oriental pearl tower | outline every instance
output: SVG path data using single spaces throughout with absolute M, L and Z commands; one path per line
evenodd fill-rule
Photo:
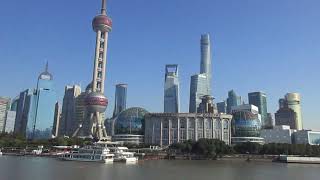
M 96 33 L 96 42 L 94 63 L 93 74 L 92 87 L 91 91 L 87 96 L 85 100 L 86 112 L 89 116 L 90 126 L 90 133 L 93 138 L 97 140 L 110 140 L 110 137 L 108 137 L 104 126 L 103 119 L 103 115 L 102 115 L 105 111 L 108 105 L 108 101 L 104 94 L 104 84 L 106 72 L 106 60 L 108 40 L 108 34 L 111 30 L 112 24 L 112 20 L 107 16 L 106 11 L 106 0 L 102 0 L 102 5 L 101 14 L 95 16 L 92 23 L 93 29 Z

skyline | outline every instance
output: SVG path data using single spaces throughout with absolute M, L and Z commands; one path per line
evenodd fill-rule
M 274 114 L 277 109 L 278 99 L 288 92 L 299 92 L 302 96 L 302 107 L 304 128 L 320 129 L 320 126 L 316 119 L 317 91 L 317 78 L 320 74 L 315 66 L 320 63 L 315 61 L 320 54 L 316 51 L 320 45 L 316 40 L 319 36 L 312 35 L 312 40 L 307 38 L 307 32 L 295 33 L 302 30 L 317 31 L 318 26 L 313 28 L 301 17 L 299 23 L 309 25 L 308 27 L 293 26 L 294 22 L 287 22 L 287 30 L 279 28 L 280 33 L 267 26 L 259 27 L 253 23 L 260 23 L 249 17 L 251 11 L 247 12 L 238 18 L 247 20 L 248 29 L 242 25 L 234 32 L 226 22 L 227 30 L 225 33 L 221 24 L 223 20 L 211 15 L 209 19 L 199 19 L 196 25 L 200 27 L 192 27 L 192 32 L 188 30 L 193 20 L 209 14 L 205 12 L 190 15 L 192 19 L 184 21 L 178 13 L 170 19 L 166 17 L 173 14 L 174 9 L 164 4 L 182 5 L 181 13 L 186 13 L 192 8 L 184 3 L 164 1 L 146 4 L 147 7 L 152 6 L 152 10 L 145 8 L 146 12 L 133 13 L 134 7 L 146 1 L 140 1 L 136 4 L 131 2 L 124 6 L 124 2 L 108 1 L 112 7 L 107 12 L 114 21 L 114 30 L 110 35 L 110 43 L 107 68 L 106 87 L 106 95 L 110 101 L 107 111 L 109 117 L 113 110 L 115 83 L 128 83 L 128 107 L 139 106 L 146 108 L 150 112 L 162 112 L 163 102 L 163 65 L 175 63 L 180 65 L 180 74 L 181 112 L 188 112 L 190 76 L 199 72 L 200 52 L 200 35 L 207 32 L 211 35 L 212 48 L 213 88 L 212 94 L 216 99 L 215 103 L 227 98 L 227 91 L 233 89 L 247 101 L 247 93 L 261 90 L 266 92 L 269 112 Z M 100 1 L 88 2 L 78 2 L 73 0 L 64 4 L 66 7 L 60 7 L 63 15 L 69 15 L 77 20 L 69 25 L 51 21 L 47 25 L 44 21 L 39 24 L 34 22 L 32 16 L 42 14 L 49 7 L 39 6 L 44 8 L 35 13 L 30 11 L 22 16 L 26 22 L 14 25 L 9 23 L 12 17 L 0 16 L 0 20 L 5 22 L 7 26 L 0 33 L 0 38 L 5 43 L 0 43 L 0 59 L 1 66 L 15 67 L 15 75 L 10 68 L 3 69 L 3 74 L 14 75 L 13 80 L 3 75 L 0 79 L 1 84 L 9 84 L 1 89 L 0 94 L 13 98 L 25 89 L 36 87 L 36 78 L 42 70 L 45 61 L 49 60 L 49 70 L 53 75 L 61 104 L 65 85 L 81 82 L 82 91 L 91 80 L 92 61 L 94 54 L 94 34 L 90 28 L 91 18 L 99 11 Z M 155 23 L 148 26 L 136 20 L 134 24 L 126 19 L 138 19 L 145 22 L 152 17 L 143 17 L 146 13 L 160 19 L 160 12 L 155 6 L 166 7 L 163 12 L 165 23 L 172 25 L 176 23 L 176 19 L 180 20 L 174 27 L 177 32 L 170 32 L 173 30 L 165 30 Z M 205 1 L 202 5 L 194 3 L 196 11 L 201 8 L 218 10 L 214 5 L 220 4 L 225 9 L 226 3 Z M 28 36 L 23 38 L 15 35 L 19 34 L 12 30 L 17 25 L 21 26 L 25 24 L 29 29 L 37 28 L 36 32 L 19 33 Z M 84 13 L 78 16 L 72 9 L 72 13 L 63 11 L 71 8 L 71 4 Z M 252 28 L 261 29 L 266 28 L 261 37 L 259 33 L 245 31 Z M 17 8 L 21 10 L 24 6 L 31 7 L 36 0 L 26 3 L 20 3 Z M 51 2 L 46 0 L 43 5 L 47 3 L 56 7 L 62 4 L 62 1 Z M 273 18 L 278 18 L 277 14 L 283 4 L 279 3 L 281 7 L 274 7 Z M 137 32 L 136 28 L 141 26 L 151 32 Z M 289 67 L 294 68 L 295 74 L 291 74 L 282 78 L 278 76 L 292 72 Z M 270 23 L 271 19 L 264 17 L 268 23 L 281 25 L 281 20 Z M 63 20 L 63 18 L 49 15 L 45 18 Z M 305 8 L 306 5 L 298 7 L 298 2 L 290 8 Z M 308 11 L 304 17 L 313 15 L 314 11 Z M 252 10 L 260 17 L 261 13 L 258 9 Z M 289 77 L 296 80 L 295 82 L 286 82 Z M 43 39 L 50 40 L 48 44 L 43 45 Z M 38 38 L 39 32 L 48 36 Z M 245 10 L 233 9 L 237 12 L 245 13 Z M 227 16 L 230 11 L 223 13 L 223 9 L 218 11 Z M 261 74 L 261 70 L 268 72 L 269 68 L 274 71 Z M 13 9 L 8 7 L 1 15 Z M 248 76 L 252 82 L 243 82 Z M 75 33 L 73 28 L 74 24 L 79 31 Z M 289 38 L 294 35 L 298 35 L 298 39 Z M 154 33 L 158 38 L 155 44 L 154 39 Z M 257 4 L 251 1 L 248 6 Z M 22 12 L 17 11 L 13 18 Z M 182 27 L 186 32 L 178 31 Z M 64 17 L 66 22 L 71 18 Z M 298 29 L 289 32 L 293 27 Z M 260 3 L 260 7 L 268 3 Z M 293 17 L 285 17 L 293 21 Z M 265 68 L 259 69 L 254 69 L 261 66 Z M 230 17 L 223 17 L 230 21 Z M 32 43 L 25 46 L 25 42 Z M 147 78 L 146 74 L 153 74 Z M 255 62 L 258 58 L 261 62 Z M 155 13 L 150 12 L 156 9 Z M 40 20 L 38 16 L 35 20 Z M 128 29 L 133 26 L 133 30 Z M 81 36 L 76 36 L 78 32 Z M 308 55 L 309 59 L 304 59 Z M 21 62 L 21 66 L 16 65 Z M 252 67 L 247 66 L 252 63 Z M 135 65 L 137 69 L 132 69 Z M 130 37 L 134 35 L 138 37 Z M 153 46 L 149 46 L 153 42 Z

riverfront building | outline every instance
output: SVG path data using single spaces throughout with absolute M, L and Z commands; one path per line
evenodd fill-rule
M 145 116 L 148 112 L 145 109 L 137 107 L 133 107 L 127 109 L 123 111 L 117 116 L 114 119 L 113 124 L 114 122 L 113 128 L 114 126 L 114 133 L 112 136 L 112 141 L 121 141 L 125 143 L 140 144 L 144 143 L 144 136 Z
M 267 97 L 265 93 L 263 92 L 250 92 L 252 93 L 248 93 L 248 97 L 249 103 L 250 104 L 257 106 L 259 110 L 259 114 L 261 115 L 261 124 L 262 128 L 270 127 L 271 126 L 269 122 L 268 123 L 267 108 Z
M 176 64 L 170 64 L 165 66 L 165 74 L 164 93 L 164 112 L 169 113 L 178 113 L 180 108 L 179 95 L 179 82 L 178 69 L 178 65 Z
M 116 85 L 115 98 L 115 103 L 114 108 L 113 117 L 117 116 L 119 113 L 126 109 L 127 95 L 127 89 L 128 85 L 126 84 L 118 84 Z
M 234 144 L 246 142 L 254 142 L 262 144 L 264 143 L 263 138 L 260 137 L 261 123 L 261 117 L 258 110 L 258 107 L 248 104 L 243 104 L 245 105 L 233 106 L 232 109 L 232 113 L 233 117 L 232 122 L 232 144 Z
M 11 102 L 10 98 L 4 97 L 0 97 L 0 133 L 4 132 L 5 131 L 6 117 L 7 111 L 10 110 L 10 102 Z
M 271 143 L 282 143 L 291 144 L 292 142 L 292 134 L 297 130 L 290 129 L 290 126 L 284 125 L 279 125 L 281 126 L 276 126 L 272 129 L 262 129 L 260 133 L 261 133 L 261 137 L 265 139 L 264 140 L 266 144 Z
M 150 113 L 145 115 L 145 144 L 150 144 L 164 146 L 179 142 L 182 142 L 186 140 L 191 140 L 196 141 L 202 138 L 214 139 L 218 139 L 223 141 L 227 144 L 231 144 L 231 122 L 232 116 L 225 114 L 215 114 L 207 113 L 203 114 L 195 113 Z
M 300 130 L 293 133 L 293 142 L 296 144 L 305 144 L 316 145 L 320 145 L 320 131 L 302 130 Z

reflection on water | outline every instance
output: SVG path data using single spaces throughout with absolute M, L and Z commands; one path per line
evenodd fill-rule
M 47 158 L 19 157 L 2 156 L 0 159 L 0 180 L 113 180 L 117 179 L 121 180 L 125 179 L 136 180 L 147 180 L 151 179 L 155 180 L 172 179 L 176 180 L 180 179 L 187 180 L 199 179 L 200 180 L 213 179 L 222 180 L 220 179 L 233 180 L 267 180 L 271 179 L 290 180 L 298 179 L 311 180 L 316 180 L 320 179 L 320 165 L 312 164 L 288 164 L 265 162 L 226 161 L 180 161 L 176 160 L 170 161 L 165 160 L 157 161 L 143 161 L 136 164 L 127 165 L 122 163 L 106 164 L 80 162 L 60 161 L 55 159 Z

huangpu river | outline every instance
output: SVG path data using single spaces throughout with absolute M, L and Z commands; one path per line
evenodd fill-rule
M 200 160 L 196 161 L 184 160 L 158 160 L 142 161 L 137 164 L 128 165 L 119 163 L 110 164 L 106 164 L 79 162 L 62 161 L 52 158 L 30 157 L 0 156 L 0 180 L 210 180 L 214 179 L 219 180 L 320 180 L 320 165 L 312 164 L 288 164 L 265 162 L 246 162 L 243 160 L 238 160 L 232 161 L 228 160 L 212 161 L 204 161 Z

